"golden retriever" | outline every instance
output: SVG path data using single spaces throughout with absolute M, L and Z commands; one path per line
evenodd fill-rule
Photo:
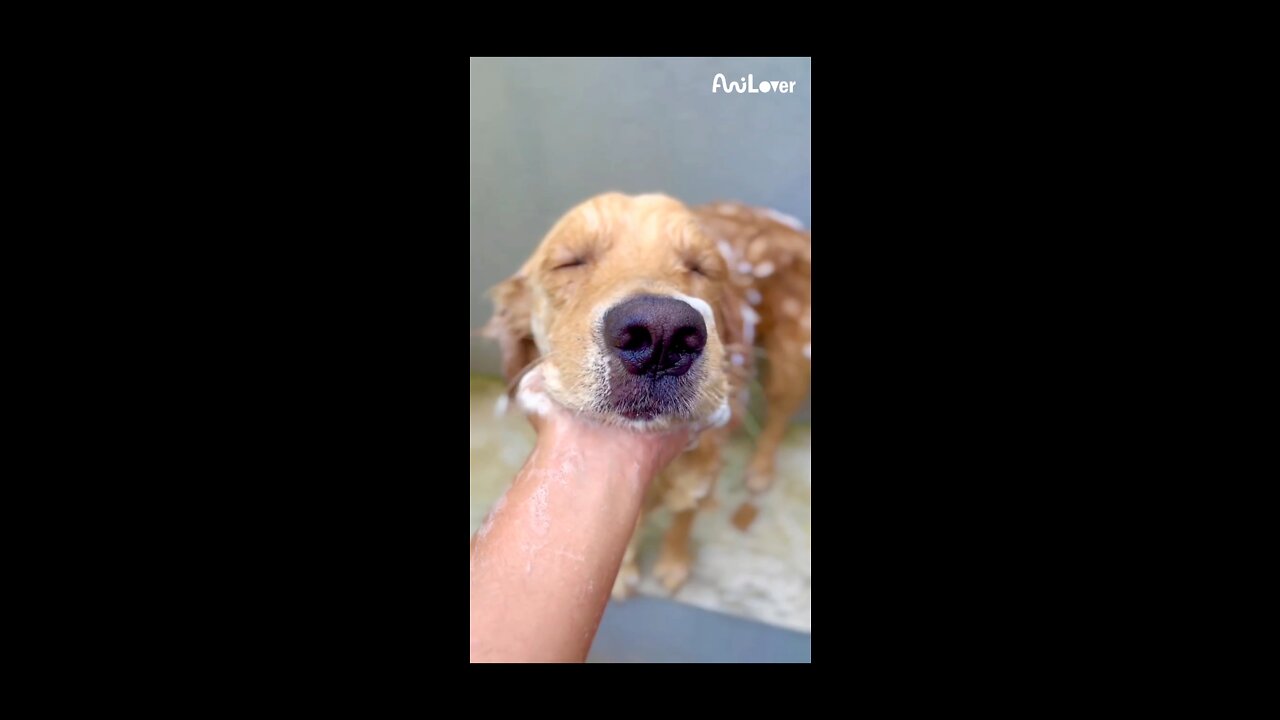
M 771 210 L 724 202 L 691 208 L 668 196 L 607 193 L 585 201 L 561 217 L 521 269 L 492 290 L 495 313 L 485 332 L 500 343 L 506 377 L 518 398 L 520 382 L 535 365 L 549 400 L 602 422 L 621 424 L 646 432 L 689 423 L 702 431 L 695 445 L 674 461 L 652 485 L 647 510 L 661 503 L 675 513 L 654 573 L 672 593 L 687 580 L 691 568 L 690 533 L 697 510 L 711 506 L 724 444 L 745 413 L 758 356 L 764 360 L 762 383 L 767 415 L 745 481 L 755 495 L 772 486 L 776 452 L 790 419 L 808 394 L 810 375 L 811 236 L 793 219 Z M 640 579 L 633 540 L 614 588 L 615 597 L 626 597 Z M 747 502 L 734 518 L 744 531 L 755 516 L 754 504 Z

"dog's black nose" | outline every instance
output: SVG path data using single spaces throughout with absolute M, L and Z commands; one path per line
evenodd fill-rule
M 612 308 L 604 318 L 604 340 L 629 372 L 635 375 L 681 375 L 688 371 L 702 351 L 706 343 L 706 324 L 701 314 L 686 302 L 674 298 L 645 295 L 629 299 Z

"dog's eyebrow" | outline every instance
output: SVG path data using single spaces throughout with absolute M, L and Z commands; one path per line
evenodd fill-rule
M 557 252 L 565 252 L 575 254 L 587 259 L 599 259 L 613 248 L 616 239 L 609 235 L 581 232 L 581 228 L 570 227 L 564 229 L 553 237 L 547 249 L 547 255 Z
M 559 259 L 571 256 L 577 256 L 581 254 L 580 250 L 585 243 L 578 241 L 562 241 L 553 245 L 548 248 L 548 257 Z
M 579 243 L 561 243 L 550 248 L 543 264 L 544 268 L 551 269 L 573 262 L 584 262 L 592 259 L 593 254 L 589 248 L 585 247 L 579 248 Z
M 694 254 L 715 253 L 715 247 L 710 234 L 706 233 L 702 226 L 695 221 L 678 221 L 669 226 L 669 236 L 673 237 L 673 246 L 683 254 Z

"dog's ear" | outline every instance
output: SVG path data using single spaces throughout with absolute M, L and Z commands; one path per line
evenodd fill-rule
M 531 322 L 532 305 L 528 287 L 522 275 L 515 275 L 494 287 L 490 293 L 496 311 L 484 329 L 484 334 L 497 340 L 501 349 L 504 376 L 508 384 L 513 383 L 524 369 L 538 358 L 538 351 L 532 335 Z

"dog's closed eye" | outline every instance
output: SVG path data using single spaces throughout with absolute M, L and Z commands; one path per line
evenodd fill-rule
M 553 271 L 564 270 L 584 266 L 590 262 L 592 254 L 588 249 L 581 247 L 559 247 L 549 256 L 546 267 Z
M 716 259 L 705 253 L 686 255 L 682 261 L 684 269 L 691 274 L 700 278 L 714 281 L 721 279 L 723 272 L 721 266 L 716 263 Z

